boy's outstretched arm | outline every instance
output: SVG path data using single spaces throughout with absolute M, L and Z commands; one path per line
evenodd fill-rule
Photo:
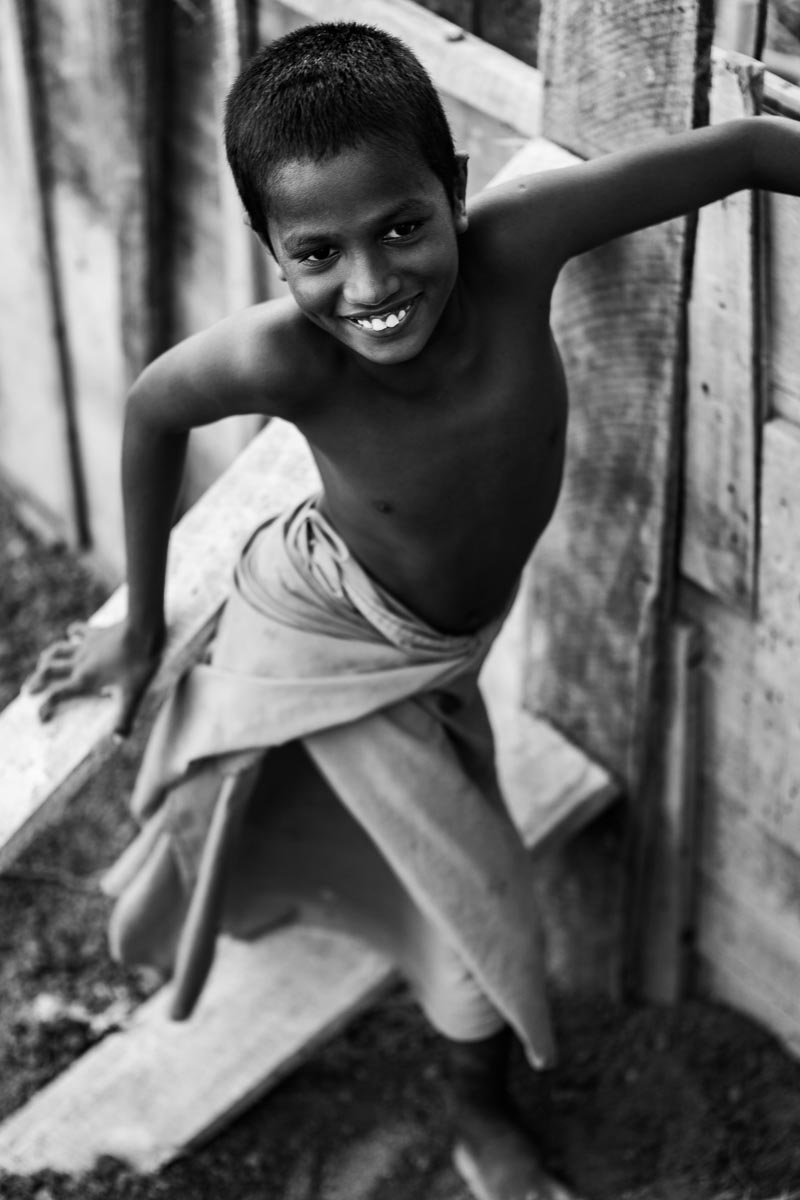
M 741 189 L 756 188 L 800 195 L 800 122 L 778 117 L 752 117 L 664 137 L 641 148 L 612 153 L 584 163 L 519 179 L 485 193 L 475 204 L 493 208 L 498 237 L 509 238 L 508 251 L 517 258 L 530 254 L 529 262 L 559 268 L 568 259 L 614 238 L 689 213 Z
M 189 430 L 230 415 L 264 411 L 265 397 L 281 396 L 282 354 L 270 353 L 272 321 L 263 322 L 259 310 L 248 310 L 174 347 L 145 370 L 128 395 L 123 439 L 122 470 L 128 586 L 128 612 L 125 621 L 111 627 L 73 626 L 71 637 L 45 650 L 26 689 L 31 692 L 49 691 L 39 710 L 43 720 L 49 719 L 63 700 L 83 694 L 114 689 L 118 695 L 113 729 L 121 735 L 127 734 L 147 685 L 157 669 L 165 639 L 164 589 L 169 540 L 182 477 Z M 290 415 L 291 403 L 278 401 L 271 406 L 272 415 Z

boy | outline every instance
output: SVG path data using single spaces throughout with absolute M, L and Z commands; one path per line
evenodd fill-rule
M 158 719 L 133 803 L 154 830 L 115 911 L 111 942 L 122 957 L 176 966 L 185 1012 L 202 980 L 210 930 L 220 923 L 244 936 L 266 926 L 284 902 L 363 934 L 394 955 L 449 1049 L 456 1165 L 480 1200 L 553 1200 L 570 1194 L 545 1175 L 505 1099 L 504 1068 L 510 1027 L 536 1066 L 553 1060 L 526 858 L 502 806 L 492 768 L 491 736 L 476 684 L 478 670 L 513 598 L 520 572 L 555 508 L 563 466 L 568 395 L 547 319 L 553 285 L 568 258 L 627 232 L 669 219 L 748 186 L 800 193 L 800 128 L 782 119 L 742 120 L 493 189 L 465 206 L 466 162 L 456 154 L 436 94 L 417 61 L 399 42 L 365 26 L 342 24 L 303 28 L 258 53 L 231 89 L 226 122 L 228 157 L 254 231 L 274 256 L 291 294 L 233 316 L 171 350 L 146 369 L 129 396 L 123 456 L 130 597 L 127 621 L 113 630 L 85 630 L 45 654 L 31 686 L 52 686 L 42 717 L 67 697 L 114 684 L 120 691 L 119 730 L 126 732 L 164 642 L 163 587 L 167 546 L 188 430 L 235 413 L 257 412 L 290 420 L 308 437 L 323 488 L 299 508 L 257 530 L 242 554 L 211 662 L 190 672 Z M 222 895 L 220 863 L 233 860 Z

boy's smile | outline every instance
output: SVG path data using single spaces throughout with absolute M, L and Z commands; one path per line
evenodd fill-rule
M 407 148 L 392 148 L 370 141 L 321 161 L 293 160 L 279 168 L 270 185 L 269 233 L 276 259 L 300 309 L 313 322 L 361 356 L 376 363 L 388 365 L 412 360 L 424 349 L 447 307 L 458 274 L 458 234 L 466 229 L 462 178 L 455 204 L 422 158 Z

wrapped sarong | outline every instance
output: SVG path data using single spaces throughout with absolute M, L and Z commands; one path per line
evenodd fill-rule
M 226 821 L 219 808 L 219 780 L 228 774 L 245 778 L 267 749 L 299 739 L 319 771 L 379 849 L 418 906 L 456 952 L 497 1009 L 519 1034 L 531 1062 L 541 1067 L 553 1059 L 553 1043 L 545 993 L 543 959 L 530 860 L 501 797 L 495 772 L 492 731 L 478 686 L 478 673 L 504 618 L 466 636 L 444 634 L 427 625 L 376 584 L 349 553 L 347 546 L 318 510 L 314 496 L 293 511 L 261 526 L 247 543 L 234 574 L 234 588 L 221 617 L 210 662 L 198 664 L 182 678 L 157 717 L 132 799 L 133 814 L 145 824 L 141 851 L 134 850 L 110 889 L 119 895 L 160 834 L 173 837 L 187 888 L 199 887 L 197 872 L 218 873 L 221 864 L 207 861 L 209 832 Z M 205 915 L 198 937 L 214 938 Z M 235 838 L 218 842 L 235 855 Z

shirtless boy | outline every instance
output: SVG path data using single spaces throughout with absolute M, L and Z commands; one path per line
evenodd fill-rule
M 501 185 L 465 204 L 466 160 L 456 154 L 434 90 L 409 51 L 381 33 L 351 24 L 309 26 L 262 50 L 241 74 L 229 99 L 226 129 L 229 158 L 253 230 L 274 257 L 291 294 L 240 312 L 171 349 L 145 370 L 128 397 L 123 466 L 130 601 L 126 623 L 108 630 L 91 629 L 43 654 L 32 687 L 50 690 L 41 710 L 45 720 L 65 698 L 113 685 L 119 691 L 118 729 L 125 733 L 159 658 L 166 631 L 163 596 L 166 555 L 188 430 L 233 414 L 258 413 L 292 421 L 308 439 L 322 479 L 309 543 L 331 545 L 336 564 L 350 556 L 361 587 L 373 586 L 390 619 L 416 620 L 425 637 L 456 643 L 495 627 L 510 603 L 523 566 L 554 511 L 563 470 L 568 391 L 548 321 L 552 289 L 566 260 L 622 234 L 678 216 L 746 187 L 800 194 L 800 126 L 778 118 L 747 119 L 660 140 L 654 145 Z M 504 1071 L 508 1020 L 474 993 L 479 1017 L 437 1024 L 450 1049 L 457 1165 L 480 1200 L 527 1200 L 570 1195 L 544 1173 L 505 1100 Z M 305 789 L 317 796 L 319 812 L 345 811 L 304 751 L 291 744 L 276 754 L 269 792 Z M 546 1062 L 548 1030 L 539 1028 L 538 1059 Z M 491 936 L 500 943 L 513 932 L 496 925 Z M 448 1014 L 463 1001 L 444 999 Z M 538 1058 L 533 1030 L 528 1057 Z

